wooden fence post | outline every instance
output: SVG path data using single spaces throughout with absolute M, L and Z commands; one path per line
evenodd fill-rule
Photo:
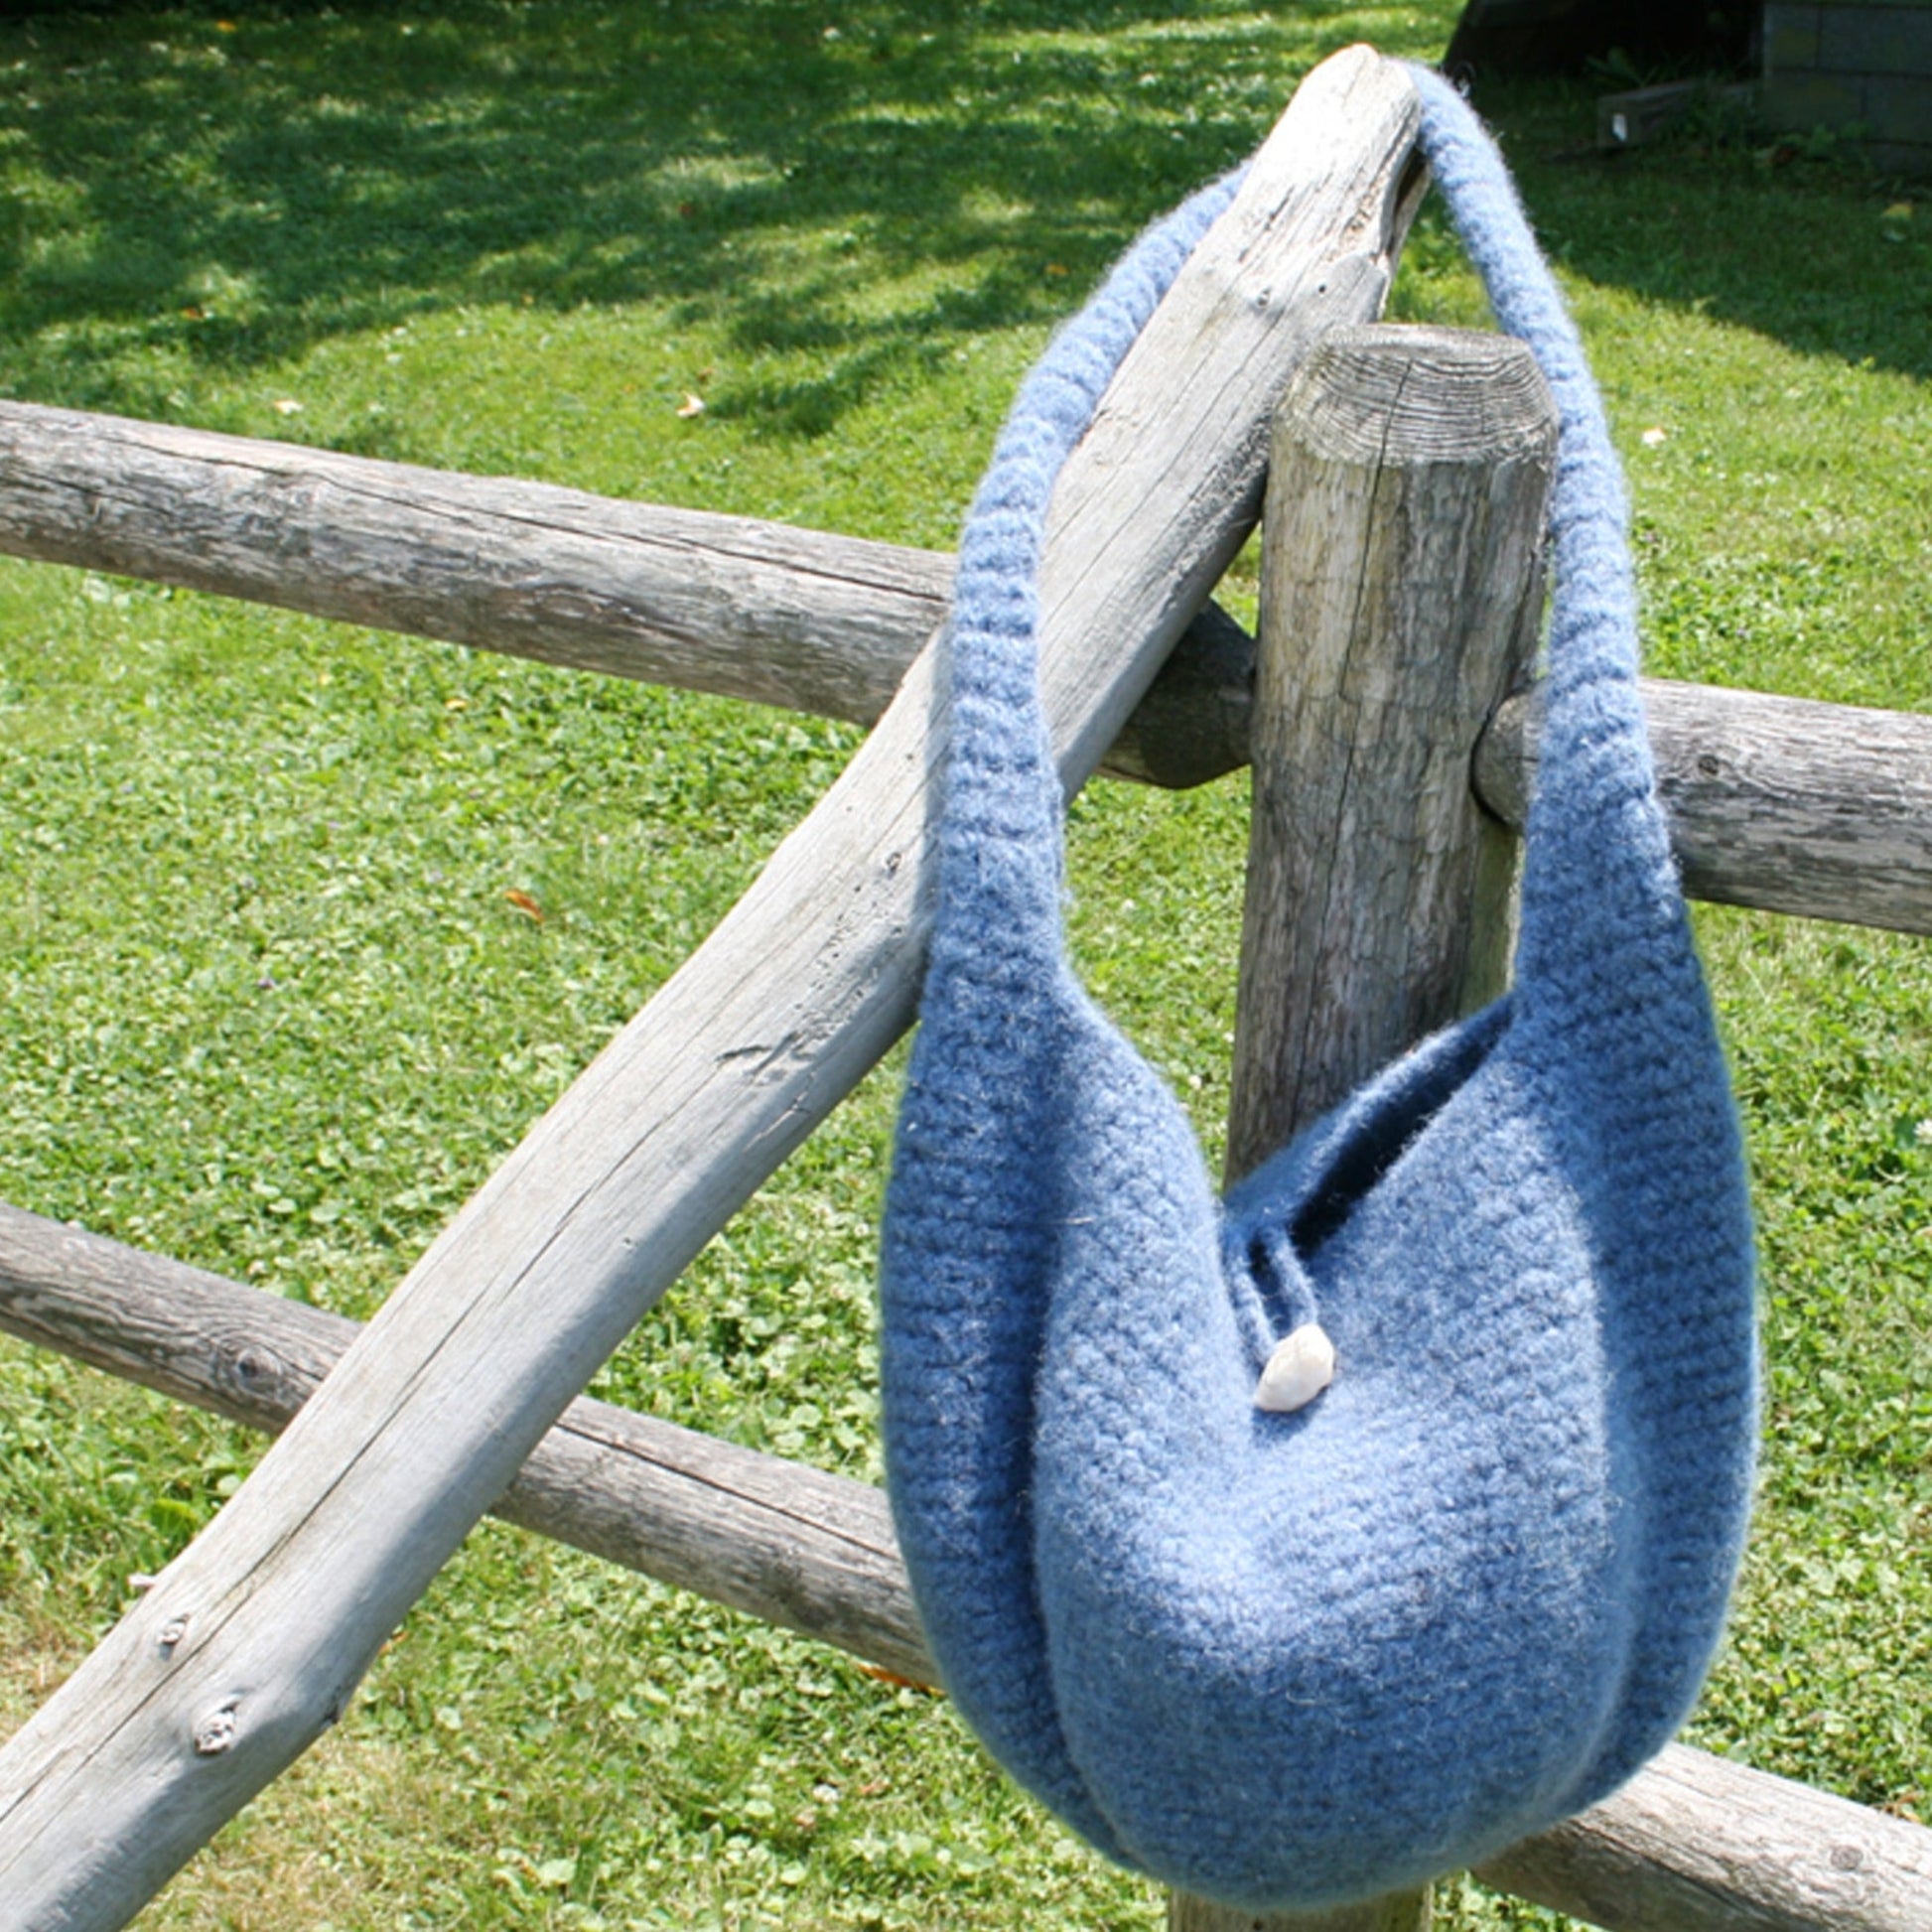
M 1541 606 L 1539 558 L 1557 436 L 1553 405 L 1528 349 L 1508 337 L 1431 329 L 1359 326 L 1332 333 L 1304 365 L 1277 415 L 1264 531 L 1260 643 L 1252 740 L 1254 799 L 1226 1166 L 1236 1178 L 1417 1038 L 1499 992 L 1507 967 L 1512 840 L 1474 801 L 1469 761 L 1484 722 L 1529 667 Z M 1262 1917 L 1175 1894 L 1170 1905 L 1170 1932 L 1425 1932 L 1432 1914 L 1427 1890 L 1323 1914 Z

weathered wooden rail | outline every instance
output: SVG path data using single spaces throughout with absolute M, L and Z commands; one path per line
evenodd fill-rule
M 96 569 L 584 669 L 874 725 L 945 612 L 953 560 L 938 553 L 736 517 L 623 501 L 527 482 L 470 477 L 269 442 L 0 400 L 0 553 Z M 1654 749 L 1688 892 L 1698 898 L 1932 934 L 1932 717 L 1645 680 Z M 1212 604 L 1199 612 L 1107 750 L 1100 771 L 1177 789 L 1208 781 L 1249 762 L 1255 641 Z M 1523 693 L 1504 706 L 1477 752 L 1474 786 L 1488 809 L 1519 830 L 1534 757 L 1533 700 Z
M 441 472 L 272 442 L 0 401 L 0 550 L 618 676 L 759 702 L 871 726 L 884 715 L 909 665 L 945 618 L 954 560 L 939 553 L 734 516 L 616 500 L 553 485 Z M 1241 763 L 1252 642 L 1237 622 L 1211 604 L 1198 613 L 1103 764 L 1120 775 L 1174 786 L 1199 783 Z
M 334 1720 L 391 1627 L 485 1509 L 917 1677 L 930 1674 L 882 1497 L 871 1489 L 572 1396 L 699 1246 L 874 1061 L 909 1018 L 929 887 L 927 780 L 946 729 L 929 646 L 951 566 L 927 553 L 16 405 L 0 405 L 0 547 L 596 668 L 879 722 L 849 769 L 731 915 L 461 1213 L 367 1328 L 0 1206 L 0 1327 L 283 1436 L 239 1493 L 68 1684 L 0 1752 L 0 1928 L 119 1926 L 222 1820 Z M 1435 332 L 1347 331 L 1377 312 L 1416 196 L 1414 95 L 1398 69 L 1357 49 L 1311 75 L 1243 191 L 1121 373 L 1055 496 L 1041 586 L 1047 710 L 1069 789 L 1107 754 L 1122 775 L 1191 783 L 1255 756 L 1257 793 L 1229 1159 L 1238 1168 L 1403 1043 L 1493 987 L 1504 953 L 1507 844 L 1488 815 L 1518 813 L 1535 748 L 1524 699 L 1504 699 L 1531 646 L 1545 415 L 1516 345 Z M 1929 1932 L 1932 1832 L 1703 1754 L 1673 1747 L 1611 1801 L 1493 1862 L 1484 1877 L 1619 1932 Z M 1710 897 L 1932 931 L 1932 719 L 1652 685 L 1646 691 L 1687 880 Z M 1195 615 L 1255 517 L 1268 425 L 1296 369 L 1303 369 L 1278 430 L 1259 678 L 1239 626 Z M 1411 1932 L 1429 1913 L 1419 1897 L 1322 1917 L 1323 1932 Z M 1254 1923 L 1176 1898 L 1180 1932 Z M 1190 640 L 1149 700 L 1148 680 L 1183 629 Z M 1472 416 L 1437 409 L 1451 392 L 1483 399 Z
M 932 1678 L 883 1492 L 871 1486 L 581 1397 L 569 1406 L 490 1512 L 503 1520 L 807 1635 L 917 1681 Z M 1932 1920 L 1932 1831 L 1688 1747 L 1673 1747 L 1609 1802 L 1499 1859 L 1479 1875 L 1521 1895 L 1618 1932 L 1921 1932 Z M 358 1332 L 353 1320 L 0 1204 L 0 1329 L 260 1431 L 279 1432 L 318 1388 Z

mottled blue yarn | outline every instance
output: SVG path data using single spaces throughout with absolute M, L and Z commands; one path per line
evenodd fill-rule
M 1561 410 L 1549 691 L 1512 994 L 1410 1053 L 1218 1202 L 1180 1106 L 1075 983 L 1061 942 L 1060 792 L 1037 706 L 1035 574 L 1051 484 L 1123 354 L 1234 185 L 1211 189 L 1141 240 L 1025 385 L 967 522 L 952 617 L 952 742 L 942 813 L 940 904 L 888 1200 L 882 1267 L 886 1455 L 897 1522 L 931 1649 L 961 1712 L 1008 1770 L 1106 1854 L 1192 1891 L 1253 1907 L 1319 1907 L 1381 1892 L 1477 1860 L 1605 1796 L 1669 1738 L 1690 1709 L 1718 1637 L 1745 1527 L 1756 1430 L 1750 1232 L 1737 1128 L 1659 810 L 1636 689 L 1634 606 L 1621 483 L 1582 350 L 1493 148 L 1450 87 L 1418 69 L 1427 154 L 1503 326 L 1531 344 Z M 1336 1342 L 1335 1383 L 1297 1415 L 1258 1414 L 1251 1392 L 1273 1341 L 1315 1315 Z

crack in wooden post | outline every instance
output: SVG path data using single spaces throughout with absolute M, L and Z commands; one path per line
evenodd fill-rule
M 1230 1107 L 1228 1174 L 1237 1178 L 1421 1036 L 1501 991 L 1513 856 L 1508 837 L 1475 803 L 1468 777 L 1474 742 L 1512 684 L 1527 674 L 1541 601 L 1540 556 L 1557 441 L 1554 406 L 1528 348 L 1508 337 L 1431 329 L 1361 327 L 1336 331 L 1308 360 L 1277 416 L 1264 534 L 1260 652 L 1251 744 L 1254 793 Z M 1432 1913 L 1427 1889 L 1315 1914 L 1254 1914 L 1175 1894 L 1170 1932 L 1426 1932 Z

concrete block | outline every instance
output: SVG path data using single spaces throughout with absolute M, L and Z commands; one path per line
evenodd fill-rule
M 1760 111 L 1765 121 L 1773 127 L 1803 131 L 1821 126 L 1844 127 L 1863 121 L 1863 83 L 1859 76 L 1805 72 L 1767 75 L 1760 92 Z
M 1603 96 L 1596 101 L 1596 145 L 1607 152 L 1648 144 L 1669 127 L 1684 119 L 1707 91 L 1703 83 L 1694 81 L 1670 83 Z
M 1772 74 L 1794 69 L 1808 69 L 1817 67 L 1821 34 L 1821 8 L 1816 5 L 1779 4 L 1772 0 L 1763 10 L 1762 36 L 1764 72 Z
M 1864 107 L 1863 116 L 1874 141 L 1932 144 L 1932 76 L 1881 73 L 1868 75 L 1863 83 Z
M 1871 74 L 1932 74 L 1932 6 L 1869 5 L 1820 8 L 1820 35 L 1815 65 L 1826 70 Z

